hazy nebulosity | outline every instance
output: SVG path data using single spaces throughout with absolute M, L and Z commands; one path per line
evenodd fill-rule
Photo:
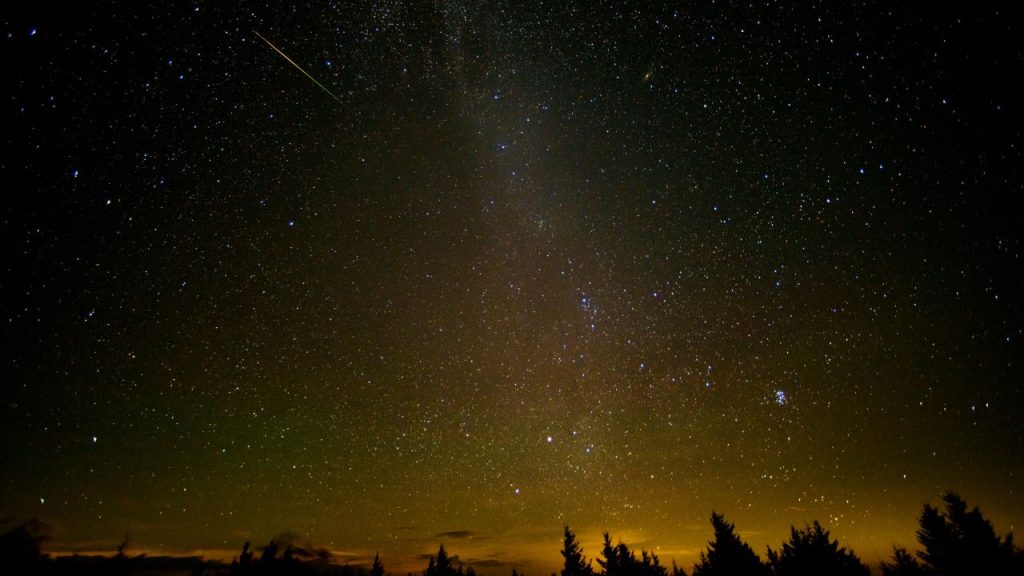
M 1008 3 L 956 9 L 867 3 L 370 2 L 299 3 L 16 3 L 4 10 L 3 232 L 0 516 L 38 517 L 54 525 L 53 550 L 110 550 L 130 531 L 132 547 L 160 552 L 229 549 L 288 530 L 364 564 L 379 550 L 390 570 L 416 569 L 439 542 L 483 572 L 544 574 L 557 564 L 563 522 L 572 525 L 592 558 L 602 529 L 687 567 L 710 536 L 709 511 L 724 512 L 759 554 L 814 518 L 870 563 L 912 539 L 921 504 L 952 488 L 980 504 L 1002 533 L 1024 521 L 1021 263 L 1022 156 L 1020 14 Z M 257 31 L 341 100 L 340 104 L 262 41 Z

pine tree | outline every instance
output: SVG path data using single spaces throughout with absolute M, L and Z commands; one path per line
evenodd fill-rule
M 926 504 L 919 521 L 918 539 L 923 548 L 918 554 L 926 572 L 946 576 L 983 574 L 995 576 L 1024 574 L 1024 552 L 1014 547 L 1012 534 L 1002 539 L 976 506 L 969 511 L 966 503 L 956 493 L 949 493 L 944 496 L 947 511 L 943 514 L 938 509 Z
M 590 562 L 584 557 L 582 549 L 573 531 L 566 525 L 564 529 L 563 547 L 561 554 L 564 559 L 564 565 L 560 576 L 593 576 L 594 573 Z
M 428 566 L 424 572 L 424 576 L 456 576 L 462 570 L 457 571 L 453 568 L 452 561 L 442 543 L 439 548 L 437 555 L 429 559 Z
M 384 567 L 379 555 L 379 553 L 376 553 L 373 562 L 370 572 L 369 571 L 370 576 L 384 576 Z
M 603 571 L 601 576 L 668 576 L 668 570 L 660 564 L 660 560 L 656 554 L 642 550 L 640 559 L 636 557 L 635 553 L 630 550 L 626 544 L 620 541 L 617 545 L 612 546 L 610 535 L 606 532 L 604 536 L 602 557 L 597 560 Z M 686 573 L 680 573 L 677 568 L 676 576 Z
M 894 546 L 894 554 L 892 563 L 887 563 L 883 562 L 881 566 L 883 576 L 927 576 L 928 574 L 912 555 L 904 548 Z
M 452 564 L 447 552 L 443 544 L 439 546 L 439 550 L 436 557 L 436 568 L 439 574 L 443 576 L 453 573 Z
M 265 546 L 261 555 L 261 563 L 268 564 L 274 561 L 277 555 L 279 548 L 278 544 L 275 539 L 271 539 L 267 546 Z
M 827 574 L 837 576 L 870 576 L 870 570 L 860 562 L 856 555 L 844 548 L 839 547 L 838 542 L 830 539 L 829 532 L 823 529 L 816 520 L 813 525 L 801 530 L 791 527 L 791 537 L 789 542 L 784 543 L 780 552 L 768 550 L 769 562 L 775 576 L 812 576 L 820 574 Z
M 660 564 L 660 560 L 655 553 L 642 550 L 641 561 L 639 568 L 639 573 L 643 576 L 668 576 L 668 572 L 666 568 Z
M 629 571 L 631 553 L 629 548 L 621 542 L 614 546 L 611 545 L 611 538 L 606 531 L 604 534 L 604 544 L 601 548 L 601 558 L 597 559 L 597 563 L 601 568 L 601 576 L 630 576 Z
M 761 563 L 760 559 L 747 544 L 742 541 L 734 531 L 734 525 L 727 522 L 721 514 L 712 512 L 711 521 L 714 528 L 714 540 L 710 541 L 706 552 L 701 553 L 700 562 L 694 566 L 693 576 L 767 576 L 770 572 L 767 566 Z

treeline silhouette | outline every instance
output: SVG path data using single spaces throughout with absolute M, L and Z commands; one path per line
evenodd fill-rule
M 919 520 L 919 529 L 916 534 L 921 549 L 914 554 L 896 545 L 891 561 L 881 563 L 883 576 L 1024 576 L 1024 551 L 1014 545 L 1012 533 L 1002 539 L 976 506 L 969 511 L 966 502 L 953 492 L 944 496 L 945 512 L 926 504 Z M 777 551 L 769 547 L 764 562 L 736 533 L 735 526 L 718 513 L 712 512 L 711 519 L 714 535 L 692 570 L 692 576 L 867 576 L 871 571 L 852 551 L 840 546 L 817 521 L 801 529 L 791 526 L 790 537 Z M 613 546 L 609 534 L 605 532 L 601 558 L 596 559 L 601 571 L 596 572 L 591 562 L 587 561 L 574 533 L 566 525 L 562 552 L 564 565 L 560 576 L 686 576 L 686 572 L 673 562 L 671 570 L 662 565 L 656 554 L 642 550 L 639 559 L 623 542 Z
M 0 574 L 15 576 L 29 575 L 60 576 L 150 574 L 173 571 L 202 576 L 385 576 L 385 567 L 378 553 L 369 568 L 336 564 L 329 551 L 301 546 L 286 538 L 275 538 L 255 552 L 248 541 L 230 564 L 193 558 L 131 556 L 126 553 L 127 538 L 112 556 L 65 556 L 52 558 L 42 552 L 42 546 L 48 538 L 48 527 L 35 519 L 15 526 L 0 536 Z M 957 494 L 944 495 L 944 511 L 926 504 L 921 514 L 916 534 L 920 549 L 914 552 L 894 545 L 893 557 L 880 565 L 883 576 L 1024 576 L 1024 551 L 1014 545 L 1012 533 L 1001 538 L 977 507 L 971 508 Z M 734 525 L 717 512 L 711 512 L 713 536 L 691 570 L 691 576 L 867 576 L 871 572 L 853 551 L 839 545 L 817 521 L 803 528 L 791 527 L 789 539 L 778 549 L 768 548 L 764 561 L 737 534 Z M 639 556 L 623 542 L 614 543 L 606 531 L 596 567 L 588 560 L 574 532 L 565 525 L 561 554 L 564 561 L 560 576 L 687 576 L 687 572 L 673 561 L 671 567 L 664 566 L 657 555 L 642 549 Z M 458 561 L 441 545 L 436 555 L 430 556 L 421 576 L 478 576 L 473 568 Z M 513 568 L 511 576 L 525 576 Z

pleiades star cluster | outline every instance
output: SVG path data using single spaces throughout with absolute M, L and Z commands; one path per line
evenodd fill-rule
M 953 489 L 980 506 L 1002 534 L 1024 523 L 1022 242 L 1024 25 L 1015 4 L 848 2 L 373 1 L 344 2 L 16 2 L 3 6 L 1 189 L 0 517 L 38 518 L 52 527 L 48 551 L 110 551 L 129 534 L 129 551 L 230 558 L 247 538 L 258 544 L 286 531 L 359 565 L 379 552 L 391 572 L 419 571 L 439 543 L 484 574 L 547 574 L 558 566 L 563 524 L 571 525 L 592 558 L 602 531 L 688 568 L 711 535 L 710 511 L 722 511 L 759 554 L 815 518 L 870 564 L 889 555 L 893 543 L 912 546 L 920 506 Z

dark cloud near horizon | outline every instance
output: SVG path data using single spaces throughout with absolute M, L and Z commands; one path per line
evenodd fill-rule
M 511 562 L 488 558 L 483 559 L 467 558 L 463 564 L 477 568 L 510 568 L 524 565 L 524 562 Z
M 448 531 L 435 534 L 436 539 L 437 538 L 468 539 L 467 538 L 481 539 L 476 532 L 468 530 L 455 530 L 453 531 Z
M 436 553 L 420 553 L 415 556 L 415 558 L 424 561 L 428 561 L 433 558 L 436 558 Z M 448 557 L 452 563 L 457 564 L 462 564 L 462 562 L 459 555 L 455 554 L 451 554 L 450 549 Z

